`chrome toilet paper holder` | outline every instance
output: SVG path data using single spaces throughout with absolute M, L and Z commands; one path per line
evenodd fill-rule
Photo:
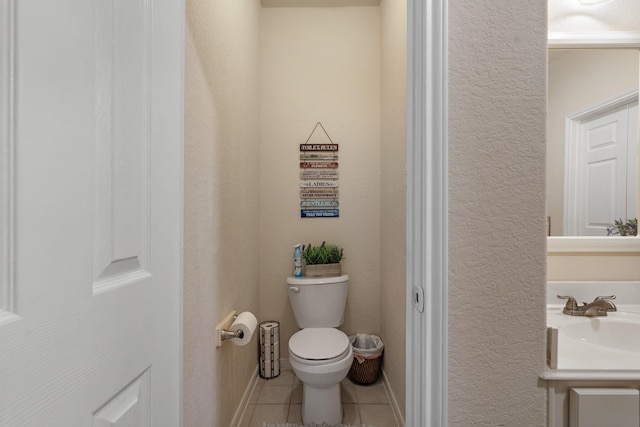
M 244 332 L 240 329 L 236 330 L 238 331 L 233 331 L 226 329 L 222 328 L 224 329 L 221 329 L 220 334 L 221 341 L 224 341 L 229 339 L 238 338 L 243 338 L 244 336 Z M 233 314 L 231 322 L 232 322 L 236 320 L 238 316 L 237 314 Z
M 232 309 L 220 322 L 216 327 L 216 347 L 222 346 L 223 342 L 235 338 L 242 338 L 245 334 L 240 330 L 234 331 L 230 330 L 232 323 L 236 320 L 238 316 L 238 312 Z
M 248 311 L 239 313 L 235 310 L 231 310 L 216 326 L 216 330 L 215 334 L 216 338 L 216 347 L 220 347 L 225 341 L 232 340 L 233 344 L 241 346 L 247 345 L 251 340 L 258 322 L 254 314 Z
M 216 329 L 216 347 L 220 347 L 225 340 L 233 339 L 238 337 L 238 331 L 231 331 L 230 328 L 235 319 L 238 317 L 238 311 L 232 310 L 217 324 Z

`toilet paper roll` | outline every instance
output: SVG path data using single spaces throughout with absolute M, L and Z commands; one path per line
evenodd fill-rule
M 257 326 L 257 320 L 254 314 L 250 312 L 241 312 L 232 324 L 230 328 L 231 331 L 236 331 L 241 330 L 243 334 L 242 338 L 233 338 L 231 341 L 235 344 L 241 346 L 248 344 L 251 340 Z
M 266 321 L 259 324 L 261 329 L 260 338 L 260 345 L 270 345 L 279 344 L 279 322 L 275 321 Z
M 264 348 L 262 352 L 261 353 L 262 358 L 266 361 L 270 361 L 279 360 L 280 357 L 279 352 L 279 347 L 274 347 L 272 348 Z

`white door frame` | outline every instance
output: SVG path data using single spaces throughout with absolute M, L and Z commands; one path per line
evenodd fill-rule
M 563 227 L 566 235 L 573 236 L 579 236 L 579 221 L 575 220 L 580 214 L 578 198 L 580 180 L 578 175 L 581 160 L 579 155 L 581 127 L 583 122 L 611 112 L 621 107 L 638 101 L 639 94 L 638 90 L 633 90 L 597 105 L 591 106 L 579 112 L 566 116 L 565 123 L 564 162 L 564 210 Z
M 448 108 L 447 95 L 447 0 L 408 0 L 407 101 L 407 186 L 406 267 L 406 405 L 405 414 L 407 426 L 438 427 L 447 425 L 447 372 L 448 260 L 447 133 Z
M 14 133 L 15 129 L 13 108 L 15 104 L 14 88 L 11 83 L 15 79 L 14 16 L 16 8 L 16 0 L 11 0 L 0 3 L 0 148 L 2 155 L 0 155 L 0 207 L 0 324 L 16 319 L 15 308 L 14 273 L 14 231 L 15 219 L 13 210 L 15 205 L 14 180 L 14 160 L 15 152 Z

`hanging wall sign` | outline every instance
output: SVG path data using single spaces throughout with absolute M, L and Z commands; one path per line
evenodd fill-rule
M 315 169 L 313 170 L 307 169 L 301 171 L 300 178 L 304 180 L 325 179 L 338 179 L 338 171 L 335 169 Z
M 318 122 L 304 144 L 299 144 L 300 160 L 299 165 L 301 170 L 300 175 L 300 212 L 301 218 L 335 218 L 339 217 L 338 165 L 338 156 L 339 146 L 332 141 L 322 124 Z M 319 125 L 331 143 L 327 144 L 309 144 L 308 142 Z
M 300 168 L 305 168 L 303 169 L 312 168 L 310 169 L 319 168 L 338 168 L 338 162 L 327 162 L 315 161 L 312 161 L 308 162 L 300 162 Z
M 336 208 L 340 205 L 338 200 L 301 200 L 300 207 L 309 208 Z
M 316 152 L 318 151 L 323 152 L 329 151 L 330 152 L 338 152 L 338 144 L 310 144 L 304 143 L 306 144 L 300 144 L 300 152 Z M 315 132 L 315 127 L 314 130 Z
M 324 190 L 310 189 L 302 189 L 300 193 L 301 199 L 338 199 L 339 193 L 337 189 L 328 189 Z
M 338 182 L 334 180 L 323 180 L 321 181 L 301 181 L 300 183 L 300 187 L 313 188 L 329 188 L 338 187 Z
M 301 217 L 306 218 L 316 218 L 339 217 L 339 209 L 318 209 L 310 210 L 302 209 L 301 212 Z
M 336 154 L 323 154 L 307 153 L 303 153 L 305 154 L 300 154 L 300 160 L 312 161 L 316 161 L 320 160 L 323 161 L 327 161 L 331 160 L 336 161 L 338 160 L 338 155 Z

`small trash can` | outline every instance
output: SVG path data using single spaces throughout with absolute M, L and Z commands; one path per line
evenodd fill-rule
M 266 321 L 259 324 L 260 365 L 259 370 L 260 377 L 267 379 L 273 378 L 280 375 L 280 367 L 279 358 L 280 354 L 279 331 L 280 326 L 278 321 Z
M 377 335 L 357 334 L 349 337 L 354 355 L 354 359 L 348 375 L 353 382 L 364 385 L 371 384 L 377 380 L 380 372 L 381 361 L 384 345 L 382 341 Z

